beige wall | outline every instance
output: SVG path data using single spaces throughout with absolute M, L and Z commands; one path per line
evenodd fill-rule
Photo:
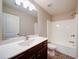
M 0 13 L 2 13 L 2 0 L 0 0 Z
M 32 0 L 30 0 L 35 6 L 37 8 L 37 12 L 38 14 L 37 15 L 38 19 L 37 17 L 38 21 L 37 19 L 38 29 L 37 28 L 36 33 L 38 30 L 38 34 L 41 36 L 47 37 L 47 20 L 51 20 L 52 18 L 50 14 L 49 14 L 42 8 L 34 1 Z
M 47 33 L 48 41 L 50 41 L 52 36 L 52 19 L 48 20 L 47 21 Z
M 0 0 L 0 40 L 2 40 L 2 0 Z
M 43 10 L 38 10 L 38 23 L 39 31 L 39 35 L 46 37 L 47 37 L 47 20 L 50 20 L 51 18 L 51 16 Z
M 34 34 L 34 23 L 36 22 L 37 18 L 26 13 L 20 11 L 7 6 L 3 6 L 3 12 L 9 13 L 15 15 L 19 16 L 20 18 L 20 34 Z

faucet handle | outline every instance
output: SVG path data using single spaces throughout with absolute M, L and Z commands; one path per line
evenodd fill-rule
M 76 43 L 73 41 L 68 41 L 71 43 Z
M 20 35 L 18 32 L 17 35 Z

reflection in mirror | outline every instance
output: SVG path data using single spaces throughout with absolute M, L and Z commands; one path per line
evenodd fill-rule
M 2 4 L 3 10 L 3 29 L 2 40 L 9 42 L 7 41 L 13 41 L 11 42 L 19 40 L 24 40 L 22 39 L 26 40 L 28 35 L 34 35 L 35 33 L 36 26 L 35 23 L 37 23 L 37 12 L 35 6 L 29 1 L 21 0 L 21 3 L 18 5 L 17 1 L 20 1 L 18 0 L 3 0 L 3 6 Z M 28 3 L 26 7 L 25 4 L 25 3 Z M 23 2 L 24 1 L 26 2 Z M 24 8 L 25 7 L 27 8 Z
M 20 27 L 19 23 L 20 25 L 20 21 L 19 16 L 11 15 L 13 14 L 3 13 L 4 18 L 3 21 L 3 26 L 4 24 L 3 29 L 4 27 L 3 35 L 3 39 L 7 39 L 12 37 L 16 37 L 19 32 Z

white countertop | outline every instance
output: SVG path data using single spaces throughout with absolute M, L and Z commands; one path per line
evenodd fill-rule
M 34 38 L 30 38 L 29 40 L 26 41 L 25 40 L 21 40 L 16 42 L 10 43 L 9 44 L 0 45 L 0 59 L 7 59 L 17 55 L 48 39 L 47 38 L 42 38 L 42 37 L 34 37 Z M 23 46 L 22 44 L 20 45 L 21 42 L 25 42 L 25 43 L 28 43 L 29 42 L 29 45 L 25 44 Z M 29 40 L 31 40 L 30 42 Z M 32 40 L 32 39 L 34 39 Z
M 23 40 L 27 40 L 25 36 L 16 36 L 18 37 L 9 38 L 6 40 L 4 40 L 0 41 L 0 47 L 2 45 L 11 43 Z

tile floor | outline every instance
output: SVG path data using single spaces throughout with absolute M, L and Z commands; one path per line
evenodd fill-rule
M 56 52 L 55 56 L 50 57 L 52 56 L 48 56 L 48 59 L 76 59 L 74 58 L 69 56 L 61 53 L 57 51 Z

